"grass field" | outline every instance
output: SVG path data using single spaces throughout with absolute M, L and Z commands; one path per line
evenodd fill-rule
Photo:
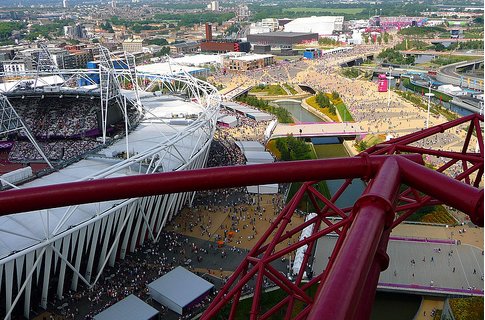
M 356 14 L 360 13 L 365 10 L 362 8 L 313 8 L 303 7 L 300 7 L 296 8 L 287 8 L 283 9 L 283 12 L 299 12 L 318 13 L 325 12 L 337 14 Z
M 314 148 L 318 159 L 335 158 L 342 157 L 346 157 L 349 155 L 348 154 L 344 146 L 341 144 L 335 145 L 337 144 L 323 144 L 321 145 L 314 145 Z
M 344 103 L 340 103 L 336 105 L 336 108 L 343 122 L 354 122 L 354 120 L 352 116 Z

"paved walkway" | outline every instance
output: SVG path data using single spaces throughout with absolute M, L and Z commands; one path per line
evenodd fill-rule
M 281 137 L 285 137 L 290 134 L 296 137 L 352 137 L 367 134 L 361 127 L 353 123 L 319 122 L 321 123 L 290 124 L 284 124 L 278 123 L 273 132 L 271 138 Z
M 483 251 L 476 247 L 468 245 L 458 245 L 435 242 L 391 240 L 388 245 L 387 252 L 390 258 L 390 263 L 388 269 L 381 273 L 379 280 L 379 288 L 401 292 L 410 292 L 432 294 L 483 295 L 483 276 L 484 268 Z M 327 236 L 318 241 L 314 263 L 313 268 L 316 274 L 323 272 L 336 242 L 337 237 Z

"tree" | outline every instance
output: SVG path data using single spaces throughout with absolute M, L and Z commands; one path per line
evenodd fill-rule
M 473 21 L 474 23 L 483 25 L 484 23 L 484 18 L 481 16 L 474 18 Z
M 378 38 L 377 36 L 377 41 L 380 46 L 382 43 L 382 38 L 380 35 Z
M 386 31 L 383 35 L 383 40 L 386 45 L 389 41 L 389 35 Z

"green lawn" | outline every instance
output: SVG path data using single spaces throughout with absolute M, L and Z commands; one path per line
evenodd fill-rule
M 354 122 L 354 120 L 352 116 L 348 110 L 345 104 L 343 102 L 336 105 L 337 112 L 338 111 L 343 122 Z
M 314 148 L 318 159 L 334 158 L 343 157 L 348 157 L 348 154 L 344 146 L 341 144 L 335 145 L 337 144 L 326 144 L 328 145 L 322 144 L 324 145 L 314 145 Z
M 283 86 L 293 95 L 297 94 L 298 92 L 290 85 L 286 83 L 284 83 Z
M 365 10 L 362 8 L 316 8 L 302 7 L 299 7 L 295 8 L 287 8 L 283 9 L 283 12 L 299 12 L 318 13 L 325 12 L 339 14 L 357 14 L 362 12 Z

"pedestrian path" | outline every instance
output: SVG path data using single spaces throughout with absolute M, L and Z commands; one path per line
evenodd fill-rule
M 400 238 L 400 240 L 389 240 L 387 252 L 390 258 L 389 267 L 380 274 L 378 288 L 396 292 L 407 292 L 432 295 L 458 295 L 462 296 L 483 295 L 483 251 L 476 247 L 468 245 L 461 245 L 446 243 L 446 241 L 425 241 L 418 241 L 414 238 L 410 241 Z M 336 236 L 326 236 L 318 241 L 315 258 L 313 269 L 316 274 L 320 274 L 325 268 L 337 240 Z

